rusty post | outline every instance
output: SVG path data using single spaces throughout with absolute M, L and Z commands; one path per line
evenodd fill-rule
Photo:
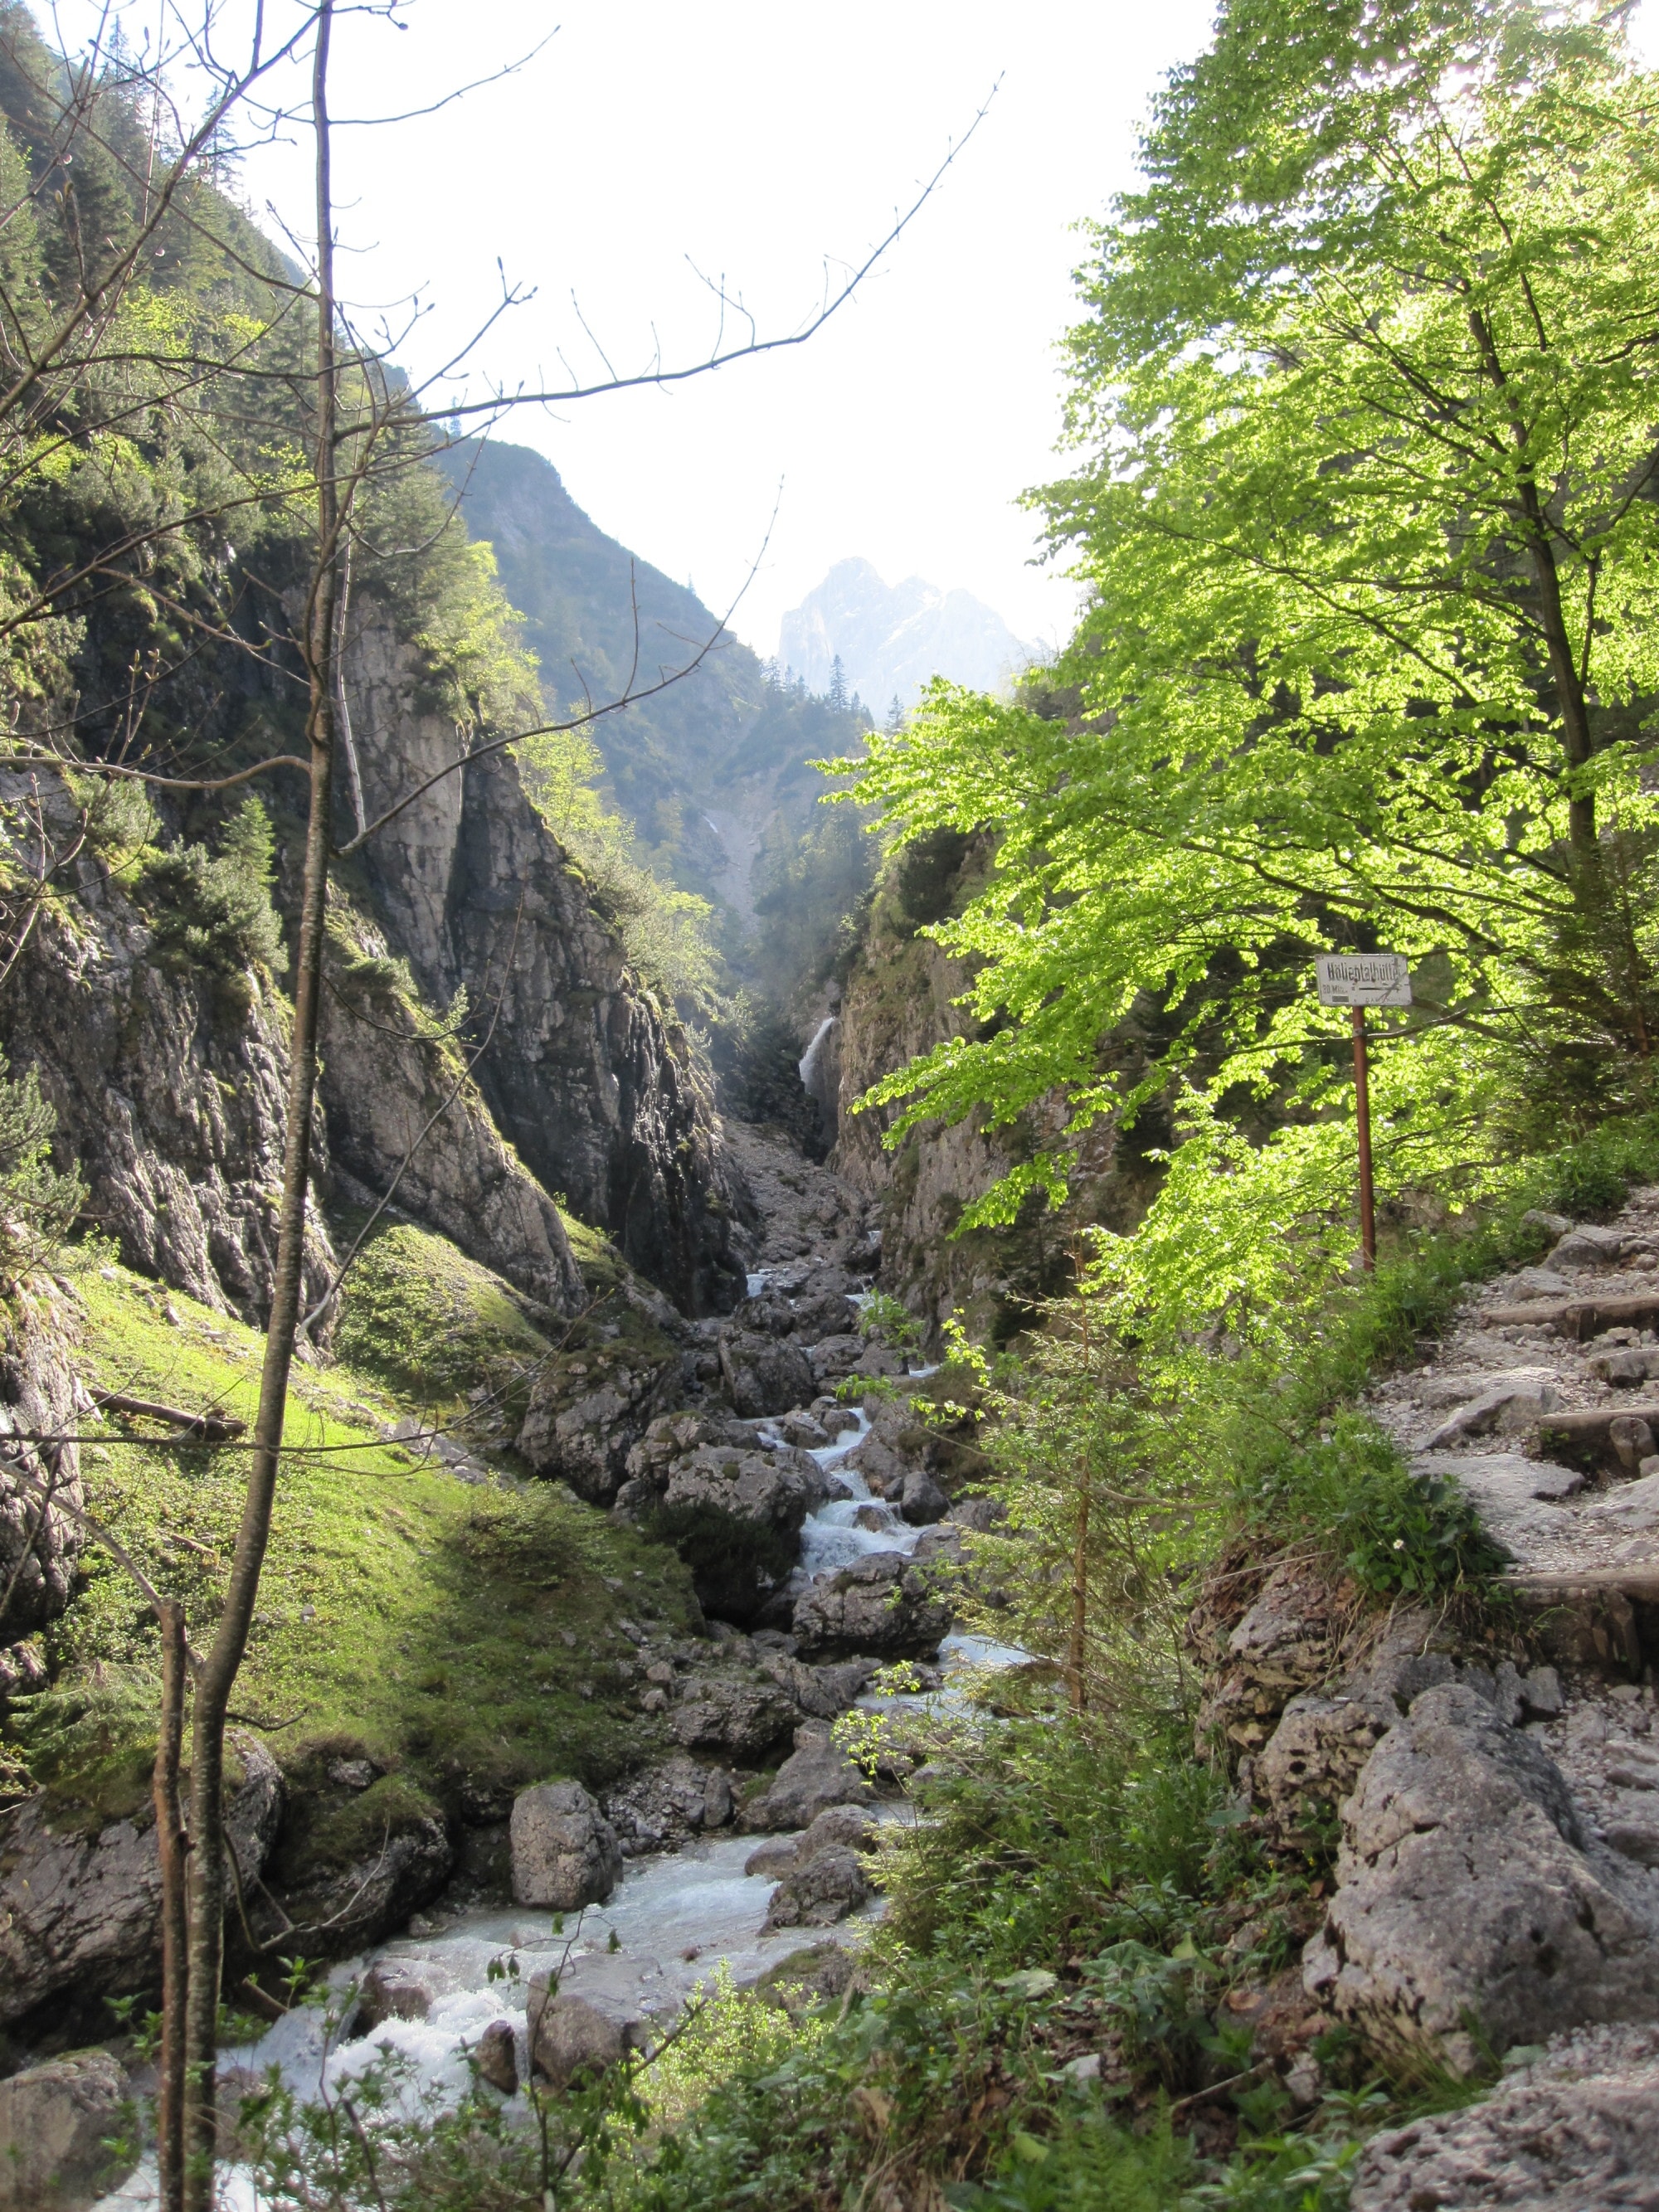
M 1366 1273 L 1374 1270 L 1376 1261 L 1376 1237 L 1369 1097 L 1367 1036 L 1364 1008 L 1356 1004 L 1352 1009 L 1357 1108 L 1362 1249 L 1362 1265 Z

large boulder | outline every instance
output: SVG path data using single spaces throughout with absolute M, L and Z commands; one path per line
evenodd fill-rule
M 131 2095 L 127 2075 L 106 2051 L 94 2048 L 54 2058 L 0 2081 L 0 2212 L 82 2212 L 129 2175 L 137 2160 L 133 2153 L 112 2154 L 108 2142 L 137 2133 L 123 2112 Z
M 899 1553 L 875 1553 L 815 1583 L 795 1603 L 792 1627 L 804 1651 L 820 1655 L 866 1653 L 888 1657 L 930 1657 L 951 1628 L 951 1607 L 933 1573 Z
M 763 1925 L 765 1932 L 796 1926 L 829 1926 L 842 1919 L 868 1901 L 871 1888 L 858 1852 L 846 1844 L 829 1844 L 782 1873 L 773 1893 Z
M 1595 2033 L 1578 2039 L 1505 2081 L 1479 2103 L 1419 2118 L 1373 2136 L 1359 2157 L 1351 2198 L 1352 2212 L 1424 2212 L 1424 2208 L 1499 2207 L 1512 2212 L 1589 2212 L 1589 2208 L 1638 2208 L 1659 2200 L 1659 2036 L 1651 2030 Z
M 1346 1806 L 1337 1887 L 1322 1929 L 1304 1954 L 1306 1990 L 1381 2053 L 1470 2074 L 1481 2063 L 1481 2043 L 1502 2051 L 1578 2024 L 1650 2018 L 1659 1966 L 1659 1896 L 1649 1875 L 1585 1832 L 1564 1778 L 1546 1753 L 1470 1681 L 1428 1688 L 1376 1746 Z
M 664 1305 L 661 1322 L 625 1308 L 627 1328 L 614 1340 L 599 1337 L 562 1352 L 544 1362 L 533 1383 L 516 1447 L 533 1474 L 562 1480 L 587 1502 L 609 1506 L 626 1478 L 629 1455 L 665 1408 L 683 1395 L 688 1377 L 688 1357 L 666 1333 L 675 1319 Z
M 874 1802 L 874 1790 L 859 1766 L 834 1742 L 828 1725 L 809 1721 L 795 1731 L 795 1751 L 784 1762 L 769 1790 L 744 1809 L 744 1824 L 749 1829 L 771 1832 L 809 1828 L 820 1814 L 833 1807 L 867 1805 Z
M 517 1904 L 565 1912 L 607 1899 L 623 1872 L 623 1856 L 617 1835 L 586 1790 L 574 1781 L 539 1784 L 520 1792 L 514 1801 L 510 1826 L 513 1895 Z
M 0 2027 L 21 2021 L 43 2006 L 65 2006 L 80 2012 L 107 1998 L 155 1988 L 160 1979 L 161 1870 L 153 1823 L 120 1819 L 90 1832 L 56 1813 L 39 1796 L 11 1815 L 0 1848 Z M 244 1893 L 250 1892 L 266 1862 L 282 1818 L 284 1789 L 276 1760 L 255 1738 L 238 1735 L 232 1747 L 242 1776 L 227 1809 L 227 1825 Z
M 741 1416 L 779 1414 L 805 1405 L 815 1395 L 817 1385 L 809 1352 L 799 1342 L 751 1329 L 722 1330 L 719 1352 L 721 1371 L 734 1407 Z
M 696 1674 L 679 1684 L 680 1700 L 670 1710 L 669 1724 L 675 1739 L 685 1750 L 718 1755 L 739 1765 L 759 1765 L 790 1738 L 799 1717 L 799 1709 L 788 1686 L 759 1668 L 735 1666 L 729 1670 Z
M 532 2069 L 557 2091 L 592 2078 L 621 2062 L 629 2049 L 640 2046 L 648 2039 L 648 2023 L 605 2008 L 584 1997 L 553 1991 L 546 1974 L 532 1976 L 527 1993 L 528 2039 Z
M 705 1437 L 711 1425 L 694 1420 L 658 1425 L 629 1458 L 630 1479 L 617 1495 L 617 1511 L 624 1518 L 640 1521 L 659 1539 L 672 1544 L 690 1568 L 697 1596 L 705 1611 L 719 1619 L 752 1626 L 780 1595 L 795 1565 L 801 1525 L 828 1494 L 824 1475 L 808 1452 L 787 1446 L 762 1447 L 750 1432 L 738 1428 L 734 1441 L 699 1441 L 672 1459 L 660 1456 L 665 1428 Z

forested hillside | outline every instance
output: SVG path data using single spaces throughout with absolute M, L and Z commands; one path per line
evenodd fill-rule
M 1077 636 L 1009 696 L 944 683 L 880 722 L 763 667 L 693 596 L 604 536 L 539 455 L 435 415 L 340 304 L 332 269 L 328 0 L 283 18 L 311 88 L 282 123 L 315 146 L 320 247 L 301 270 L 236 203 L 227 145 L 269 116 L 267 46 L 63 53 L 9 0 L 0 16 L 0 2212 L 264 2203 L 313 2212 L 1612 2212 L 1659 2195 L 1659 84 L 1594 0 L 1233 0 L 1152 104 L 1135 185 L 1091 225 L 1066 346 L 1066 458 L 1030 506 L 1086 594 Z

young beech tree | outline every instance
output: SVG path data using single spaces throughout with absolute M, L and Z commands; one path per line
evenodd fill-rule
M 1389 945 L 1411 955 L 1425 1001 L 1402 1051 L 1382 1054 L 1382 1148 L 1404 1181 L 1491 1162 L 1482 1130 L 1506 1057 L 1540 1040 L 1591 1066 L 1590 1092 L 1642 1089 L 1658 1018 L 1647 864 L 1655 814 L 1642 782 L 1650 704 L 1659 691 L 1659 82 L 1632 66 L 1615 10 L 1468 0 L 1227 0 L 1210 52 L 1171 78 L 1142 145 L 1145 181 L 1095 233 L 1070 354 L 1070 430 L 1085 465 L 1033 497 L 1088 590 L 1085 616 L 1054 680 L 1054 714 L 937 686 L 907 727 L 875 732 L 854 793 L 912 840 L 941 825 L 995 830 L 1000 865 L 981 896 L 935 933 L 976 963 L 970 1001 L 988 1032 L 941 1046 L 872 1094 L 905 1105 L 896 1126 L 988 1106 L 999 1121 L 1065 1085 L 1079 1127 L 1126 1102 L 1126 1082 L 1103 1073 L 1102 1037 L 1132 1012 L 1146 1037 L 1153 1089 L 1194 1073 L 1210 1103 L 1189 1102 L 1210 1157 L 1271 1091 L 1306 1134 L 1347 1085 L 1337 1025 L 1310 1006 L 1316 949 Z M 1024 1190 L 1063 1181 L 1063 1148 L 1024 1166 L 976 1216 L 1003 1218 Z M 1339 1198 L 1352 1137 L 1317 1151 L 1323 1196 Z M 1275 1237 L 1299 1202 L 1281 1187 L 1272 1202 Z

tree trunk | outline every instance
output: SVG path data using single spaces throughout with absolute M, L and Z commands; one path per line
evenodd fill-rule
M 318 507 L 317 555 L 301 641 L 307 667 L 310 789 L 291 1038 L 278 1245 L 250 1471 L 222 1614 L 197 1685 L 192 1746 L 189 1959 L 185 2033 L 185 2212 L 207 2212 L 212 2203 L 216 2127 L 216 2020 L 222 1973 L 223 1925 L 228 1893 L 223 1792 L 224 1736 L 228 1705 L 245 1653 L 269 1538 L 301 1301 L 329 860 L 335 701 L 332 676 L 339 526 L 336 478 L 337 398 L 329 134 L 325 91 L 333 0 L 319 0 L 313 59 L 313 96 L 317 149 L 318 313 L 316 470 Z
M 1589 764 L 1594 751 L 1583 676 L 1574 659 L 1567 629 L 1552 531 L 1533 470 L 1526 456 L 1527 428 L 1510 397 L 1510 389 L 1491 325 L 1483 313 L 1472 310 L 1468 321 L 1486 367 L 1498 390 L 1504 396 L 1519 462 L 1516 481 L 1552 679 L 1556 688 L 1564 751 L 1571 771 Z M 1592 882 L 1597 872 L 1596 808 L 1594 795 L 1587 793 L 1569 797 L 1569 842 L 1574 854 L 1584 862 Z
M 1067 1661 L 1068 1694 L 1073 1711 L 1081 1714 L 1086 1708 L 1085 1672 L 1088 1593 L 1088 1548 L 1091 1503 L 1091 1480 L 1085 1468 L 1080 1482 L 1074 1542 Z
M 185 1636 L 183 1607 L 176 1600 L 165 1600 L 160 1608 L 162 1676 L 161 1723 L 152 1781 L 161 1878 L 162 1986 L 162 2032 L 156 2130 L 159 2177 L 158 2212 L 182 2212 L 184 2192 L 185 2001 L 187 1937 L 185 1880 L 187 1841 L 184 1828 L 180 1785 L 185 1676 Z

